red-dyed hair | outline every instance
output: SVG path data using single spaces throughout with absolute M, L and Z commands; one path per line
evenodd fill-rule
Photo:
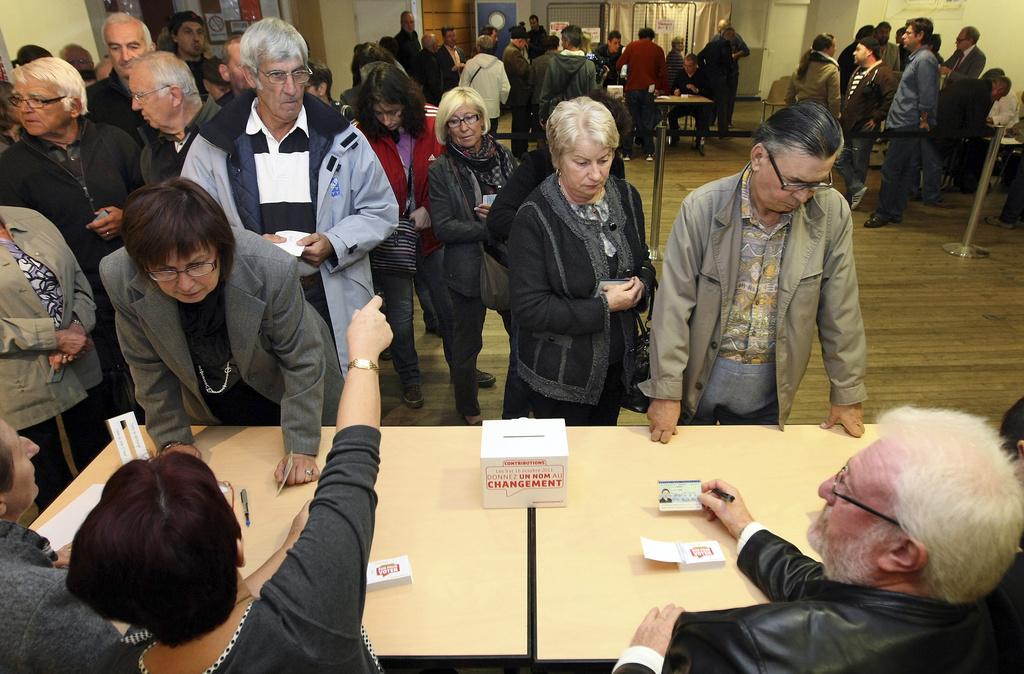
M 226 621 L 236 601 L 239 525 L 211 470 L 200 459 L 181 453 L 169 453 L 149 461 L 132 461 L 116 471 L 105 486 L 100 502 L 87 518 L 73 540 L 74 555 L 67 579 L 68 589 L 103 616 L 148 629 L 162 643 L 173 646 L 195 639 Z

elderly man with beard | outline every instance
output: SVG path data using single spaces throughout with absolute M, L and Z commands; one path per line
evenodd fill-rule
M 1024 495 L 1009 458 L 1002 452 L 1000 437 L 982 419 L 955 411 L 906 408 L 885 413 L 879 420 L 879 439 L 852 457 L 836 474 L 825 479 L 817 489 L 825 505 L 807 535 L 823 562 L 816 562 L 754 520 L 735 486 L 718 479 L 703 484 L 700 499 L 710 519 L 718 519 L 737 540 L 739 569 L 767 595 L 770 603 L 731 610 L 688 613 L 671 605 L 650 611 L 616 669 L 616 674 L 650 672 L 891 672 L 996 672 L 997 649 L 989 620 L 977 603 L 995 588 L 1014 559 L 1024 522 Z M 736 497 L 732 501 L 713 495 L 716 488 Z

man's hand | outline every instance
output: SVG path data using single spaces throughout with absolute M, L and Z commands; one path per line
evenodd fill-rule
M 673 628 L 677 619 L 684 611 L 681 607 L 677 607 L 673 604 L 668 604 L 663 609 L 652 608 L 636 630 L 629 646 L 642 646 L 650 648 L 665 657 L 672 634 Z
M 647 413 L 652 442 L 660 442 L 666 445 L 677 432 L 676 426 L 678 422 L 681 409 L 681 400 L 651 399 Z
M 56 331 L 56 342 L 57 350 L 68 357 L 65 362 L 72 360 L 77 357 L 83 352 L 88 350 L 90 346 L 90 339 L 79 324 L 73 323 L 68 329 Z
M 414 229 L 418 232 L 422 231 L 431 227 L 431 219 L 429 213 L 422 205 L 410 213 L 410 218 L 414 225 Z
M 873 119 L 870 119 L 864 123 L 863 130 L 874 130 L 877 126 L 877 121 Z
M 864 432 L 863 413 L 863 407 L 861 403 L 857 403 L 850 405 L 832 405 L 828 419 L 819 426 L 823 429 L 831 429 L 837 422 L 841 424 L 845 430 L 850 436 L 858 438 L 862 436 Z
M 97 218 L 87 225 L 86 228 L 92 231 L 105 240 L 111 239 L 120 235 L 122 222 L 122 217 L 123 213 L 122 209 L 112 206 L 107 206 L 96 212 L 98 216 L 103 211 L 108 212 L 105 216 Z
M 691 83 L 690 83 L 686 85 L 686 88 L 690 91 L 694 93 L 698 93 L 699 90 L 697 86 Z
M 325 235 L 318 233 L 314 233 L 296 241 L 297 245 L 303 246 L 304 248 L 301 258 L 317 268 L 328 258 L 335 254 L 334 248 L 330 241 Z
M 262 235 L 262 238 L 275 244 L 286 243 L 287 239 L 284 237 L 271 233 L 266 233 Z
M 944 76 L 949 74 L 953 70 L 945 65 L 941 65 L 939 66 L 940 74 Z
M 737 539 L 745 527 L 754 521 L 737 489 L 723 480 L 715 479 L 701 484 L 702 493 L 698 496 L 709 521 L 718 519 L 732 536 Z M 717 489 L 734 497 L 732 503 L 713 493 L 712 489 Z
M 930 131 L 930 126 L 928 121 L 927 118 L 922 118 L 919 123 L 919 128 L 926 131 Z
M 673 94 L 674 96 L 678 96 L 681 94 L 681 90 L 677 88 L 675 90 L 674 88 Z
M 289 486 L 313 482 L 319 479 L 320 472 L 316 464 L 316 457 L 314 456 L 299 454 L 292 454 L 292 468 L 287 477 L 285 484 Z M 284 473 L 288 460 L 287 454 L 279 463 L 275 470 L 274 475 L 275 482 L 279 484 L 285 477 Z

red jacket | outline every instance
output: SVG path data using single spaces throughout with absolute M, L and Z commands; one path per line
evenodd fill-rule
M 428 178 L 428 166 L 443 153 L 444 147 L 436 139 L 435 131 L 436 107 L 428 104 L 425 108 L 426 112 L 425 126 L 421 134 L 415 140 L 413 151 L 413 185 L 416 205 L 430 210 Z M 399 154 L 396 141 L 389 135 L 374 139 L 367 137 L 368 142 L 378 157 L 390 183 L 398 204 L 400 213 L 404 212 L 407 196 L 407 182 L 406 171 Z M 444 247 L 434 234 L 433 229 L 429 228 L 420 232 L 421 245 L 424 257 Z
M 615 66 L 620 70 L 625 65 L 629 66 L 624 91 L 647 90 L 650 84 L 654 84 L 657 91 L 668 91 L 666 60 L 664 50 L 650 39 L 632 41 L 625 49 Z

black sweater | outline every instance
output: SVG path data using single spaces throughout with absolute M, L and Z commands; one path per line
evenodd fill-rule
M 143 184 L 139 162 L 140 150 L 127 134 L 113 126 L 82 120 L 81 151 L 87 194 L 74 176 L 63 167 L 46 156 L 35 138 L 24 138 L 0 156 L 0 204 L 34 209 L 54 223 L 61 232 L 92 287 L 99 314 L 112 316 L 113 312 L 98 273 L 100 259 L 123 246 L 120 236 L 107 240 L 85 227 L 96 218 L 95 211 L 108 206 L 122 208 L 129 194 Z
M 633 373 L 632 348 L 635 337 L 634 312 L 642 311 L 655 278 L 645 238 L 644 217 L 640 195 L 628 182 L 610 177 L 605 188 L 611 214 L 601 229 L 618 250 L 611 263 L 604 252 L 598 228 L 575 215 L 562 194 L 555 175 L 551 175 L 533 191 L 516 216 L 509 247 L 512 313 L 518 332 L 519 373 L 534 391 L 553 399 L 592 405 L 598 403 L 610 363 L 622 362 L 626 383 Z M 646 285 L 645 299 L 633 310 L 611 313 L 604 295 L 595 296 L 599 280 L 638 276 Z M 612 336 L 611 330 L 619 330 L 622 337 Z M 611 353 L 615 344 L 620 352 Z

